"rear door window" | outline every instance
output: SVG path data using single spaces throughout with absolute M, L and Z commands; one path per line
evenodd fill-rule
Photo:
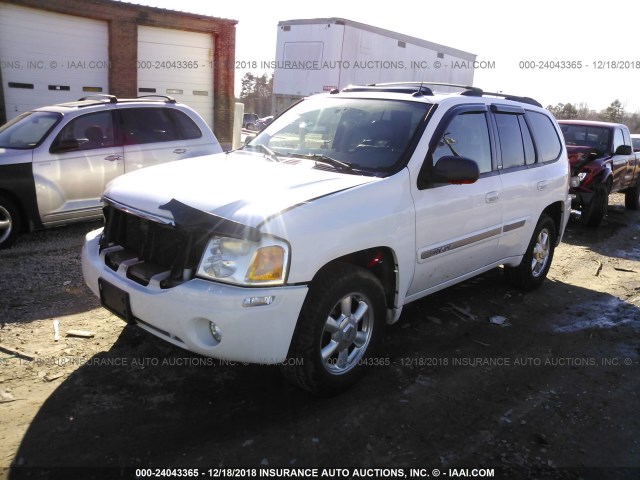
M 176 128 L 172 119 L 169 114 L 169 110 L 164 108 L 123 108 L 119 110 L 122 120 L 122 127 L 124 144 L 129 145 L 168 142 L 180 139 Z
M 536 162 L 536 154 L 534 145 L 531 133 L 527 124 L 526 123 L 524 116 L 518 116 L 518 120 L 519 122 L 523 140 L 525 153 L 525 159 L 527 166 Z
M 496 113 L 495 116 L 499 139 L 500 143 L 502 163 L 502 168 L 506 169 L 525 165 L 525 152 L 522 133 L 518 119 L 519 115 Z

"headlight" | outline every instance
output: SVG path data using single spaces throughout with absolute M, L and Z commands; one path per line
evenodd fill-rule
M 571 181 L 570 183 L 571 187 L 575 188 L 579 186 L 584 179 L 586 178 L 587 174 L 587 172 L 580 172 L 577 176 L 571 177 Z
M 281 285 L 285 282 L 289 255 L 289 246 L 285 241 L 264 235 L 259 243 L 247 240 L 236 239 L 227 237 L 213 237 L 207 245 L 199 265 L 197 274 L 201 277 L 232 284 L 256 286 L 267 285 Z

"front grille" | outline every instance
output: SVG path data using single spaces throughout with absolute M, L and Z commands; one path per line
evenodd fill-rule
M 182 230 L 172 226 L 150 220 L 118 209 L 109 204 L 104 210 L 106 224 L 100 245 L 101 251 L 105 251 L 105 264 L 116 272 L 124 262 L 126 266 L 127 277 L 146 287 L 154 277 L 158 280 L 161 288 L 171 288 L 193 277 L 207 240 L 207 234 Z

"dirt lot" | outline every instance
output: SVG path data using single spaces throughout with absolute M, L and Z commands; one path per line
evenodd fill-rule
M 465 469 L 495 469 L 495 478 L 640 479 L 640 213 L 624 210 L 621 196 L 614 194 L 609 215 L 600 229 L 588 230 L 573 222 L 555 257 L 548 281 L 536 292 L 523 294 L 504 283 L 500 269 L 407 306 L 399 323 L 388 328 L 379 362 L 353 390 L 332 399 L 315 399 L 283 382 L 277 367 L 225 365 L 189 354 L 126 324 L 102 309 L 82 282 L 80 254 L 84 233 L 98 225 L 77 225 L 22 237 L 13 249 L 0 252 L 0 359 L 0 468 L 0 478 L 135 478 L 135 468 L 200 467 L 200 476 L 246 472 L 215 471 L 224 468 L 280 468 L 321 468 L 350 469 L 334 473 L 382 478 L 400 474 L 426 478 L 463 476 Z M 91 339 L 66 335 L 70 329 L 93 332 Z M 59 321 L 60 341 L 54 342 L 53 320 Z

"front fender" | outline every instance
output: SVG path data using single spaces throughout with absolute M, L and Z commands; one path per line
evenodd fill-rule
M 410 194 L 408 173 L 406 169 L 395 175 L 328 195 L 297 206 L 269 219 L 262 228 L 264 232 L 286 239 L 291 245 L 291 263 L 288 281 L 292 284 L 305 284 L 310 282 L 321 268 L 334 260 L 359 252 L 372 249 L 385 248 L 393 254 L 398 270 L 397 283 L 398 305 L 402 305 L 415 269 L 415 209 Z
M 12 197 L 16 202 L 22 214 L 27 221 L 30 229 L 42 228 L 42 224 L 38 209 L 32 164 L 31 162 L 0 165 L 0 191 Z
M 591 162 L 578 169 L 572 172 L 572 176 L 576 176 L 580 173 L 586 173 L 586 175 L 578 187 L 573 187 L 569 190 L 571 194 L 583 196 L 586 194 L 593 194 L 594 188 L 598 185 L 604 184 L 609 185 L 613 178 L 613 173 L 610 164 L 601 162 Z

